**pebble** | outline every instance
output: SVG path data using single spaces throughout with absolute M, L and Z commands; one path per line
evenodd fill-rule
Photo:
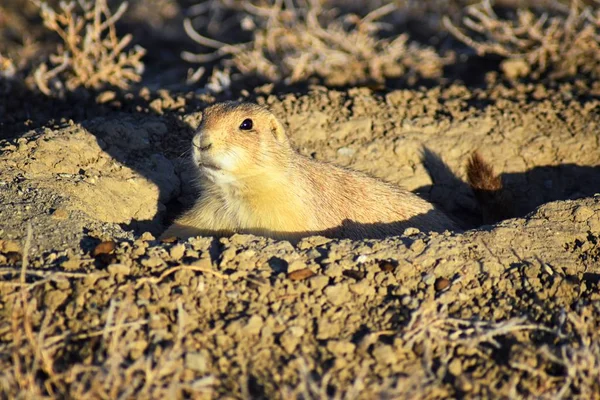
M 122 264 L 112 264 L 107 267 L 108 272 L 111 276 L 120 275 L 129 275 L 130 273 L 130 267 L 126 265 Z
M 329 283 L 330 278 L 328 276 L 322 275 L 318 275 L 311 277 L 309 281 L 310 287 L 314 290 L 320 291 L 321 290 L 326 287 Z
M 424 240 L 420 239 L 416 239 L 410 246 L 410 250 L 416 253 L 421 253 L 424 249 L 426 245 L 425 244 Z
M 49 308 L 50 312 L 55 310 L 62 305 L 65 300 L 69 297 L 71 291 L 59 290 L 53 290 L 46 293 L 44 297 L 44 305 Z
M 379 265 L 380 269 L 385 272 L 392 272 L 395 268 L 394 264 L 392 262 L 388 261 L 383 261 L 379 263 Z
M 179 243 L 171 248 L 169 253 L 172 259 L 177 261 L 181 259 L 183 256 L 185 252 L 185 245 L 181 243 Z
M 165 262 L 159 257 L 155 256 L 151 256 L 151 257 L 141 260 L 141 264 L 147 267 L 154 268 L 159 266 L 163 264 Z
M 307 279 L 315 275 L 313 271 L 308 268 L 303 268 L 305 269 L 296 270 L 292 272 L 288 273 L 287 278 L 293 281 L 298 281 Z
M 442 278 L 437 278 L 434 285 L 436 291 L 442 291 L 449 287 L 451 284 L 451 282 L 446 278 L 444 278 L 440 277 Z
M 429 286 L 433 285 L 436 281 L 436 279 L 435 275 L 431 274 L 425 274 L 422 279 L 425 284 Z
M 297 326 L 293 326 L 288 329 L 281 334 L 280 338 L 280 342 L 285 351 L 289 354 L 293 353 L 300 342 L 302 337 L 305 333 L 305 329 Z
M 64 270 L 70 271 L 79 269 L 81 264 L 81 260 L 78 258 L 70 258 L 62 263 L 61 266 Z
M 372 353 L 374 357 L 379 364 L 390 365 L 397 363 L 397 357 L 392 346 L 388 345 L 380 345 L 375 348 Z
M 200 352 L 190 352 L 186 353 L 184 363 L 186 368 L 190 369 L 199 373 L 203 374 L 207 372 L 209 364 L 208 355 L 206 351 Z
M 112 253 L 115 249 L 116 245 L 114 241 L 103 241 L 95 247 L 92 253 L 92 257 L 97 257 L 103 254 L 108 254 Z
M 244 334 L 249 335 L 258 335 L 260 332 L 263 326 L 263 320 L 260 316 L 256 315 L 252 315 L 249 319 L 247 323 L 243 328 Z
M 341 340 L 331 340 L 327 342 L 327 349 L 336 356 L 340 356 L 352 353 L 357 349 L 355 344 L 349 341 Z
M 59 220 L 64 220 L 68 218 L 69 216 L 69 214 L 67 210 L 63 208 L 58 208 L 52 212 L 52 218 Z
M 301 260 L 297 260 L 290 262 L 287 269 L 288 275 L 293 272 L 301 270 L 307 269 L 307 266 L 305 262 Z
M 449 363 L 448 370 L 452 375 L 457 377 L 461 375 L 463 371 L 462 366 L 460 359 L 456 358 Z
M 358 295 L 374 295 L 375 293 L 375 289 L 368 280 L 362 280 L 362 281 L 350 285 L 349 288 L 352 292 Z
M 336 285 L 330 286 L 325 289 L 324 292 L 329 302 L 330 302 L 334 305 L 339 306 L 349 301 L 351 296 L 347 282 L 343 282 Z

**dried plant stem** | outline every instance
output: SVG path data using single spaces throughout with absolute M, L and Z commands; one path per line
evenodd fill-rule
M 172 267 L 163 272 L 159 277 L 150 277 L 141 279 L 136 283 L 135 287 L 136 289 L 147 283 L 157 284 L 158 283 L 168 276 L 180 270 L 187 270 L 206 273 L 210 274 L 222 279 L 228 279 L 228 276 L 220 273 L 209 268 L 202 267 L 198 266 L 188 265 L 180 265 L 178 266 Z

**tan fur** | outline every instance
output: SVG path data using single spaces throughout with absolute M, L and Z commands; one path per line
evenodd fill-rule
M 408 227 L 416 227 L 423 231 L 461 230 L 454 222 L 431 204 L 410 192 L 360 173 L 310 159 L 295 152 L 290 145 L 283 127 L 276 117 L 264 108 L 253 104 L 228 102 L 211 106 L 204 111 L 202 122 L 193 141 L 193 158 L 200 171 L 201 195 L 194 207 L 178 219 L 162 236 L 167 237 L 186 237 L 198 235 L 229 235 L 233 233 L 248 233 L 291 240 L 314 234 L 348 238 L 380 238 L 400 234 Z M 253 131 L 240 130 L 240 124 L 247 118 L 253 119 Z M 207 166 L 217 166 L 219 170 L 211 169 Z

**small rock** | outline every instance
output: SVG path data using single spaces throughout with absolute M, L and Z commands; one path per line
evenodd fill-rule
M 62 208 L 58 208 L 52 212 L 52 218 L 59 220 L 64 220 L 68 218 L 70 216 L 69 215 L 66 209 Z
M 355 154 L 356 150 L 353 149 L 348 147 L 342 147 L 337 150 L 337 151 L 340 156 L 345 156 L 350 157 Z
M 305 329 L 301 327 L 295 326 L 290 327 L 290 328 L 283 332 L 280 338 L 280 342 L 285 351 L 289 354 L 293 353 L 296 348 L 300 342 L 301 338 L 305 333 Z
M 63 262 L 61 265 L 62 268 L 68 271 L 77 270 L 79 269 L 81 264 L 81 260 L 79 258 L 75 257 L 76 258 L 71 258 Z
M 336 263 L 335 263 L 328 265 L 325 269 L 325 274 L 330 277 L 332 278 L 336 278 L 342 276 L 343 272 L 343 268 L 340 264 Z
M 341 324 L 338 322 L 333 322 L 328 319 L 324 318 L 319 320 L 318 319 L 317 332 L 317 336 L 316 336 L 318 340 L 330 339 L 332 338 L 339 337 L 340 332 L 342 328 Z
M 287 278 L 293 281 L 298 281 L 307 279 L 315 275 L 313 271 L 308 268 L 303 268 L 305 269 L 296 270 L 292 272 L 288 273 Z
M 388 345 L 381 345 L 376 347 L 373 351 L 373 355 L 377 362 L 381 364 L 387 365 L 391 365 L 397 363 L 397 357 L 392 346 Z
M 260 332 L 262 328 L 263 324 L 263 320 L 260 316 L 256 315 L 253 315 L 248 321 L 246 325 L 243 329 L 246 334 L 251 335 L 258 335 Z
M 344 272 L 343 270 L 343 275 L 350 278 L 354 279 L 357 281 L 359 281 L 363 279 L 365 275 L 365 273 L 361 271 L 351 270 L 345 270 Z
M 343 282 L 336 285 L 330 286 L 325 289 L 324 292 L 328 300 L 334 305 L 339 306 L 349 301 L 351 297 L 347 282 Z
M 317 247 L 327 243 L 331 242 L 332 239 L 321 236 L 310 236 L 312 237 L 303 238 L 296 246 L 298 249 L 303 250 L 308 249 L 312 247 Z
M 451 282 L 446 278 L 440 277 L 441 278 L 437 278 L 434 285 L 435 289 L 435 290 L 439 292 L 444 290 L 450 286 Z
M 368 280 L 362 280 L 361 282 L 355 283 L 351 285 L 349 287 L 352 292 L 358 295 L 374 295 L 376 290 L 375 291 L 375 287 L 372 286 Z
M 462 367 L 461 361 L 457 358 L 455 358 L 449 363 L 448 370 L 452 375 L 457 377 L 461 375 L 463 370 Z
M 173 260 L 180 260 L 183 256 L 185 252 L 185 245 L 180 243 L 174 246 L 170 249 L 170 255 Z
M 421 253 L 425 247 L 426 246 L 424 241 L 421 239 L 416 239 L 410 246 L 410 250 L 416 253 Z
M 104 254 L 110 254 L 115 251 L 116 245 L 114 241 L 103 241 L 95 247 L 92 253 L 92 257 L 97 257 Z
M 201 374 L 203 374 L 207 372 L 209 364 L 208 355 L 205 350 L 202 352 L 190 352 L 186 353 L 185 358 L 185 367 Z
M 301 270 L 307 269 L 306 263 L 304 261 L 300 260 L 295 260 L 289 264 L 287 269 L 288 275 L 293 272 Z
M 163 264 L 164 262 L 160 257 L 152 256 L 143 260 L 142 259 L 141 264 L 148 267 L 153 268 L 157 267 Z
M 143 340 L 137 340 L 132 342 L 128 344 L 129 351 L 129 355 L 133 360 L 137 360 L 138 359 L 144 354 L 144 352 L 148 346 L 148 342 L 146 340 L 142 339 Z
M 101 104 L 109 102 L 115 99 L 117 94 L 113 91 L 103 91 L 103 92 L 99 94 L 96 98 L 96 103 Z
M 425 284 L 429 286 L 433 285 L 436 281 L 436 279 L 435 275 L 431 274 L 425 274 L 422 279 Z
M 473 384 L 466 377 L 462 376 L 458 378 L 457 387 L 460 391 L 465 392 L 471 392 L 473 389 Z
M 327 342 L 327 349 L 332 353 L 337 356 L 354 353 L 356 345 L 350 341 L 338 340 L 331 340 Z
M 406 228 L 403 233 L 403 236 L 411 236 L 420 233 L 420 231 L 418 228 L 414 227 L 408 227 L 410 228 Z
M 108 272 L 111 276 L 120 275 L 129 275 L 130 271 L 130 267 L 126 265 L 122 264 L 112 264 L 107 267 Z
M 140 240 L 145 241 L 150 241 L 155 240 L 155 237 L 149 232 L 145 232 L 140 236 Z
M 394 264 L 390 261 L 381 261 L 379 264 L 380 269 L 385 272 L 392 272 L 395 268 Z
M 330 277 L 323 275 L 317 275 L 312 277 L 311 277 L 309 282 L 312 289 L 320 291 L 321 290 L 329 284 Z
M 53 290 L 46 293 L 44 297 L 44 302 L 45 306 L 49 308 L 49 310 L 54 311 L 63 304 L 65 300 L 69 297 L 70 291 L 60 290 Z

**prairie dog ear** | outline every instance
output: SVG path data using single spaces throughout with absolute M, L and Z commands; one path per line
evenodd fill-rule
M 280 121 L 276 118 L 277 117 L 272 116 L 269 123 L 271 132 L 278 142 L 283 143 L 288 143 L 288 139 L 284 128 Z

